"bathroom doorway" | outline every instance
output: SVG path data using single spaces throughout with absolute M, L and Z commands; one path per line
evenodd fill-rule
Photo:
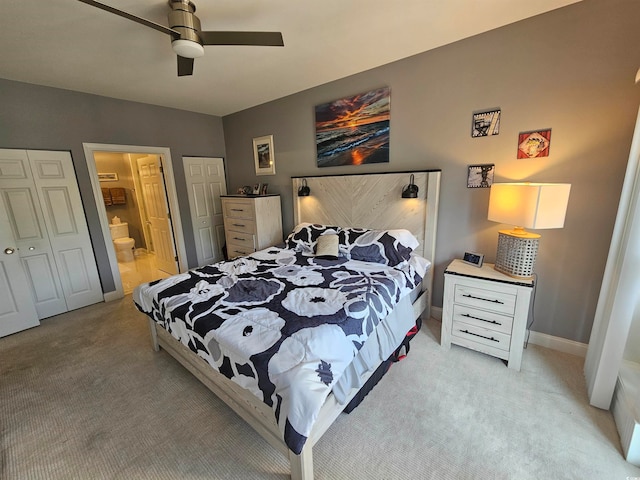
M 169 150 L 162 148 L 92 144 L 84 144 L 89 169 L 112 272 L 117 291 L 113 293 L 113 298 L 119 298 L 132 292 L 138 284 L 169 276 L 185 269 L 186 263 L 180 220 L 171 166 Z

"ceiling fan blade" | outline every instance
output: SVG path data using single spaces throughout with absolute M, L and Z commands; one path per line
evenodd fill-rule
M 201 31 L 199 35 L 204 45 L 240 45 L 263 46 L 284 46 L 283 38 L 281 32 L 246 32 L 224 31 L 209 32 Z
M 177 31 L 160 24 L 154 22 L 128 13 L 105 4 L 92 0 L 77 0 L 83 3 L 99 8 L 106 11 L 120 16 L 127 19 L 132 20 L 143 25 L 150 27 L 163 33 L 168 34 L 175 38 L 179 37 L 180 33 Z
M 194 60 L 193 58 L 188 58 L 177 55 L 177 66 L 178 76 L 188 76 L 193 74 Z

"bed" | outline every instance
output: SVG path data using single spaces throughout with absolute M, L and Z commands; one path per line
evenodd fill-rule
M 290 458 L 292 479 L 313 479 L 312 448 L 376 369 L 392 353 L 421 314 L 429 314 L 432 271 L 430 264 L 435 246 L 440 171 L 413 172 L 420 193 L 417 199 L 401 199 L 402 186 L 409 181 L 409 173 L 306 177 L 303 182 L 311 188 L 310 197 L 294 197 L 294 229 L 283 244 L 258 251 L 248 256 L 195 269 L 163 280 L 141 285 L 133 292 L 136 306 L 148 316 L 153 346 L 167 351 L 226 403 L 272 445 Z M 304 179 L 292 178 L 293 192 L 297 192 Z

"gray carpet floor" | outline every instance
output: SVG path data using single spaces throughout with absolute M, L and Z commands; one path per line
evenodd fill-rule
M 0 340 L 0 478 L 7 480 L 48 479 L 288 479 L 288 460 L 264 441 L 165 352 L 155 353 L 151 348 L 145 317 L 134 309 L 130 295 L 121 300 L 89 307 L 42 321 L 41 326 Z M 640 477 L 640 470 L 624 461 L 612 414 L 588 405 L 581 358 L 530 345 L 525 351 L 521 373 L 507 369 L 502 361 L 456 346 L 447 352 L 439 345 L 440 323 L 430 319 L 412 342 L 409 357 L 397 364 L 351 415 L 342 414 L 314 448 L 315 478 L 336 480 L 393 479 L 601 479 L 623 480 Z

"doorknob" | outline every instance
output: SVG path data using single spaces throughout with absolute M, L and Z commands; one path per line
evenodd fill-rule
M 16 249 L 14 248 L 8 247 L 4 249 L 4 253 L 8 255 L 10 255 L 14 253 Z

